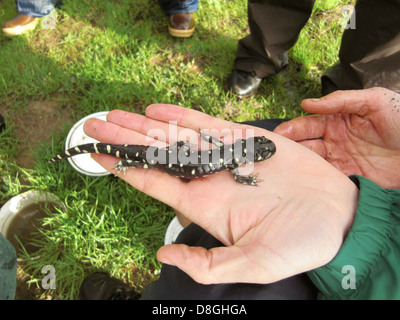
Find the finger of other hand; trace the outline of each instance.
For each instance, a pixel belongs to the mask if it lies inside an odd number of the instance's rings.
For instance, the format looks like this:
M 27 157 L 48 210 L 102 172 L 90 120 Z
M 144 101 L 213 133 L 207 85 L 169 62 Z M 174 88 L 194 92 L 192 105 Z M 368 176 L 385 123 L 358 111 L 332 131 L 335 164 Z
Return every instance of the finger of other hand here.
M 303 100 L 301 105 L 304 110 L 311 113 L 327 114 L 344 113 L 353 113 L 364 116 L 370 112 L 376 111 L 380 104 L 379 101 L 383 95 L 390 92 L 389 90 L 382 88 L 370 88 L 372 89 L 358 90 L 352 90 L 336 91 L 319 99 L 307 99 Z
M 321 139 L 316 139 L 314 140 L 310 140 L 300 141 L 299 143 L 314 152 L 321 156 L 322 158 L 326 159 L 327 155 L 327 152 L 326 147 L 324 143 Z
M 326 128 L 326 116 L 318 115 L 313 115 L 311 116 L 307 116 L 296 118 L 281 124 L 276 128 L 275 127 L 274 133 L 277 133 L 295 141 L 300 141 L 312 139 L 316 139 L 320 138 L 324 135 Z

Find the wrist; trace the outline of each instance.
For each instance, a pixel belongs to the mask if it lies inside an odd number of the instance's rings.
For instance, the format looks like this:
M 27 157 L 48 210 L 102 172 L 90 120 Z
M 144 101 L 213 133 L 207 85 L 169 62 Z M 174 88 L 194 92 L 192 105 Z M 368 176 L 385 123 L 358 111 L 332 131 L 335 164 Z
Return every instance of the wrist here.
M 349 182 L 348 189 L 346 189 L 344 193 L 345 195 L 343 200 L 345 205 L 344 209 L 343 220 L 343 241 L 344 241 L 352 228 L 358 206 L 359 198 L 359 185 L 357 184 L 358 180 L 357 179 L 349 178 L 353 183 Z
M 309 277 L 322 293 L 323 297 L 332 299 L 357 298 L 371 298 L 376 292 L 367 288 L 372 288 L 372 283 L 374 279 L 373 273 L 382 270 L 381 266 L 392 253 L 386 249 L 393 243 L 397 246 L 398 240 L 394 238 L 398 233 L 397 217 L 394 213 L 400 202 L 398 194 L 395 197 L 392 190 L 382 188 L 373 182 L 361 176 L 351 176 L 349 177 L 355 184 L 355 186 L 360 188 L 359 197 L 359 201 L 352 226 L 350 231 L 336 256 L 327 264 L 308 273 Z M 344 268 L 349 266 L 355 270 L 356 274 L 354 286 L 357 290 L 347 290 L 342 286 L 345 275 Z M 386 282 L 381 283 L 389 296 L 392 292 L 387 287 Z M 397 255 L 394 260 L 398 261 Z

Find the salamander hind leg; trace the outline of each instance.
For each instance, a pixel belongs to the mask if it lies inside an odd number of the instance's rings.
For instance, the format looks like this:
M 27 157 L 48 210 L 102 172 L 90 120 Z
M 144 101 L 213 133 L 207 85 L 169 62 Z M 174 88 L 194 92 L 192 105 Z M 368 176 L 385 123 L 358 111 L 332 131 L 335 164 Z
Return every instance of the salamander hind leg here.
M 122 172 L 123 172 L 124 175 L 128 169 L 131 168 L 142 168 L 146 169 L 150 167 L 149 166 L 146 161 L 145 163 L 138 160 L 125 159 L 121 160 L 117 163 L 115 165 L 110 171 L 117 171 L 118 174 Z
M 191 147 L 196 147 L 197 145 L 189 143 L 189 142 L 182 141 L 178 141 L 176 142 L 168 147 L 167 147 L 169 151 L 180 151 L 180 149 L 183 149 L 185 152 L 190 150 Z
M 257 178 L 257 175 L 253 175 L 243 176 L 239 174 L 237 169 L 233 169 L 232 172 L 234 176 L 235 181 L 242 184 L 246 185 L 257 186 L 258 181 L 259 182 L 262 182 L 263 180 Z

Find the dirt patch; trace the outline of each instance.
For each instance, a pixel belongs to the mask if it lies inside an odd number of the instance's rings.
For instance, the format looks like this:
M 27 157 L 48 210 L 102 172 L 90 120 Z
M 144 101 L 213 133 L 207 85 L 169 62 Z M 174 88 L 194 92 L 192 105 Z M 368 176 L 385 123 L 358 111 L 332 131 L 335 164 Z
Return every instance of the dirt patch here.
M 33 283 L 29 285 L 29 282 L 31 279 L 22 269 L 19 265 L 17 271 L 17 283 L 16 290 L 14 298 L 16 300 L 54 300 L 54 298 L 49 295 L 46 295 L 45 291 Z
M 14 113 L 6 107 L 0 108 L 0 113 L 6 112 L 6 123 L 12 123 L 17 134 L 18 141 L 16 161 L 19 166 L 26 168 L 33 168 L 36 160 L 33 154 L 34 150 L 36 150 L 40 143 L 51 141 L 52 133 L 60 133 L 66 123 L 72 122 L 72 112 L 70 106 L 66 106 L 56 100 L 36 100 L 28 103 L 24 112 Z

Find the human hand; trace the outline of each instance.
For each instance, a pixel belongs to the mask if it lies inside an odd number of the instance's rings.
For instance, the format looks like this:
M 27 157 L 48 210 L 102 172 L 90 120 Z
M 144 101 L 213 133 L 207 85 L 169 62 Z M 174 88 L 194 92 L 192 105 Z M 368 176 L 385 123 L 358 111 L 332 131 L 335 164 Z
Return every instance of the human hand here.
M 96 119 L 87 120 L 84 131 L 90 136 L 104 143 L 152 144 L 146 137 L 150 129 L 159 129 L 166 133 L 166 142 L 169 143 L 169 121 L 177 121 L 178 131 L 192 129 L 198 133 L 198 129 L 237 130 L 253 129 L 255 137 L 263 135 L 275 142 L 278 151 L 270 159 L 255 164 L 255 171 L 262 180 L 257 187 L 236 183 L 229 171 L 220 172 L 186 183 L 159 170 L 133 169 L 119 176 L 134 187 L 172 207 L 206 230 L 226 246 L 210 249 L 180 245 L 168 245 L 159 249 L 157 256 L 161 262 L 177 266 L 198 282 L 203 284 L 236 282 L 269 283 L 322 266 L 330 261 L 337 253 L 352 223 L 358 197 L 358 189 L 348 178 L 316 154 L 289 139 L 262 129 L 232 123 L 206 115 L 200 112 L 171 105 L 150 105 L 146 111 L 146 116 L 116 110 L 109 113 L 106 122 Z M 93 158 L 107 169 L 111 169 L 118 160 L 108 155 L 92 154 Z
M 348 91 L 338 91 L 319 99 L 307 99 L 302 102 L 303 109 L 311 113 L 320 114 L 297 118 L 282 124 L 273 131 L 298 142 L 314 151 L 347 175 L 354 174 L 359 174 L 371 180 L 385 188 L 400 188 L 400 94 L 383 88 L 372 88 L 372 89 Z

